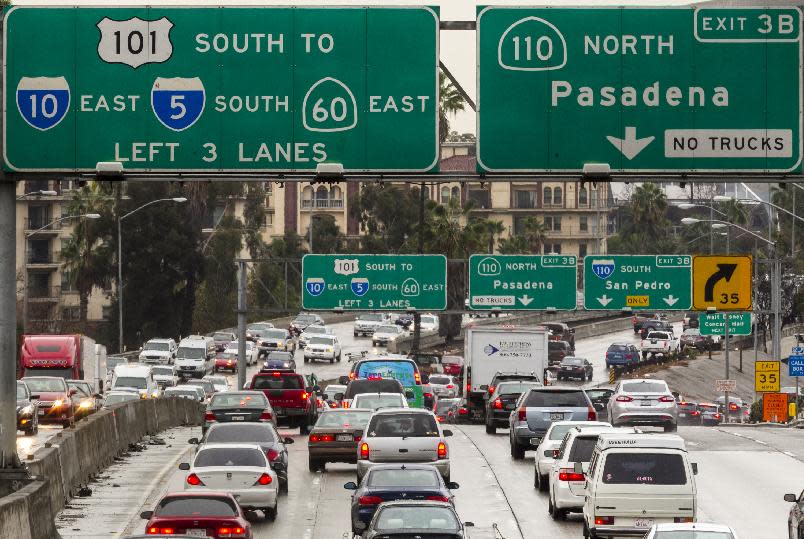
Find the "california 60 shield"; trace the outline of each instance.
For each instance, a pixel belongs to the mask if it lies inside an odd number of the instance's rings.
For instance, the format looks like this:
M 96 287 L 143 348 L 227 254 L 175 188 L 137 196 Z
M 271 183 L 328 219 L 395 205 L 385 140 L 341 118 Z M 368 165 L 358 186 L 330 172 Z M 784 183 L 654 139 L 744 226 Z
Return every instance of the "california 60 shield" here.
M 205 103 L 205 93 L 203 84 L 200 78 L 196 77 L 192 78 L 164 78 L 160 77 L 155 80 L 151 93 L 152 108 L 158 120 L 167 128 L 176 131 L 182 131 L 193 125 L 201 117 Z
M 38 130 L 43 131 L 53 128 L 63 120 L 69 109 L 70 101 L 70 90 L 66 79 L 62 76 L 56 77 L 22 77 L 17 86 L 16 96 L 18 109 L 23 119 L 32 127 Z
M 595 260 L 592 265 L 593 273 L 598 277 L 602 279 L 608 279 L 613 273 L 615 269 L 615 263 L 613 259 L 602 259 L 600 260 Z

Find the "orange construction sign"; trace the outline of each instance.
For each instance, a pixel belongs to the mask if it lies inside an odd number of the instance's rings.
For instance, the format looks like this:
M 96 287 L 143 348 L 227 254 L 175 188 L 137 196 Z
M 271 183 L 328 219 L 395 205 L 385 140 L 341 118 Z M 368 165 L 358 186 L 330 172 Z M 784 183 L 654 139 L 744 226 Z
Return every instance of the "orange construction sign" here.
M 768 422 L 787 422 L 788 418 L 788 395 L 785 393 L 765 393 L 762 398 L 763 404 L 763 421 Z

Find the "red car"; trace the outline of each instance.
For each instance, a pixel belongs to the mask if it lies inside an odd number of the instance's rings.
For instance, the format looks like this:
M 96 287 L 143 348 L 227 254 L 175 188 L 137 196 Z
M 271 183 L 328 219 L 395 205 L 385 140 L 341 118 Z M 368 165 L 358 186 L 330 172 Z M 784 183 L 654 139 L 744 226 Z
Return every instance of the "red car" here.
M 237 354 L 233 353 L 219 352 L 216 354 L 213 372 L 227 371 L 236 372 L 237 368 Z
M 157 504 L 154 511 L 145 511 L 140 514 L 142 518 L 148 520 L 145 530 L 146 535 L 188 535 L 219 539 L 252 539 L 252 532 L 250 524 L 245 518 L 243 511 L 233 496 L 227 493 L 205 492 L 201 493 L 183 492 L 176 492 L 165 495 Z
M 74 388 L 69 388 L 64 378 L 45 376 L 37 376 L 35 377 L 25 377 L 21 379 L 28 387 L 32 396 L 37 396 L 33 399 L 38 401 L 38 419 L 40 423 L 59 423 L 66 427 L 73 425 L 75 421 L 75 409 L 72 398 L 78 391 Z
M 463 358 L 460 356 L 443 356 L 442 361 L 444 374 L 455 376 L 461 376 L 463 371 Z

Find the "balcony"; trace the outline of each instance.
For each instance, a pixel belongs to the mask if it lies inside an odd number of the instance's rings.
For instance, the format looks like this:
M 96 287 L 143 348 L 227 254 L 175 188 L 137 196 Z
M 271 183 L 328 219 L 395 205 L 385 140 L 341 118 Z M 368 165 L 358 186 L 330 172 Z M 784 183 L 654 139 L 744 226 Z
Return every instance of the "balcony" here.
M 61 289 L 59 286 L 29 286 L 28 291 L 28 301 L 32 303 L 37 303 L 58 302 L 60 297 Z
M 24 219 L 24 228 L 27 233 L 46 234 L 58 234 L 62 227 L 63 221 L 54 223 L 52 218 L 48 217 L 29 217 Z
M 29 268 L 36 269 L 57 269 L 60 265 L 60 253 L 59 251 L 29 250 L 26 254 L 26 263 Z
M 606 236 L 606 232 L 605 227 L 591 226 L 592 225 L 582 228 L 577 226 L 573 227 L 565 226 L 558 230 L 546 230 L 544 235 L 548 238 L 583 239 L 581 238 L 597 238 L 601 236 Z
M 310 211 L 314 209 L 321 209 L 342 210 L 344 207 L 344 203 L 343 199 L 301 199 L 301 209 L 304 211 Z

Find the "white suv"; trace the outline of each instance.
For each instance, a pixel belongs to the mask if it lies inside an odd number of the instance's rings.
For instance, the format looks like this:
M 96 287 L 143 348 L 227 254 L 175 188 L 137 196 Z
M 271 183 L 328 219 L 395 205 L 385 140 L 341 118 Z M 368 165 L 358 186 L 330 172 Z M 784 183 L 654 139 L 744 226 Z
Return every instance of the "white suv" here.
M 353 334 L 354 337 L 361 336 L 372 336 L 375 330 L 379 327 L 390 323 L 390 318 L 388 314 L 382 313 L 360 313 L 357 317 L 354 323 Z
M 150 364 L 172 364 L 176 356 L 177 346 L 175 340 L 171 338 L 166 339 L 158 338 L 148 340 L 140 349 L 138 358 L 140 362 Z

